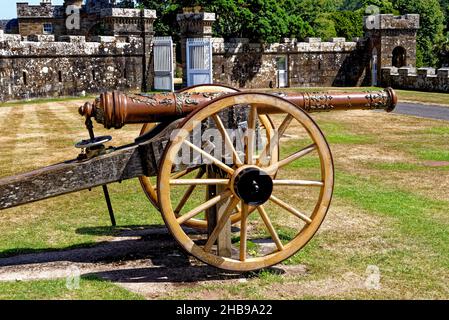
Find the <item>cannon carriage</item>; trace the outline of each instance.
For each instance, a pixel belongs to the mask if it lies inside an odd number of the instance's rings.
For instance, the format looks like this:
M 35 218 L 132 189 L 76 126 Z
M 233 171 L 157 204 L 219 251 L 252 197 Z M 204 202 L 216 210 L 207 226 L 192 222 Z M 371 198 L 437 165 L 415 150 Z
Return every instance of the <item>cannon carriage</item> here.
M 134 178 L 140 179 L 143 189 L 152 205 L 159 210 L 169 231 L 184 250 L 205 263 L 223 269 L 235 271 L 250 271 L 274 265 L 287 259 L 305 246 L 318 230 L 326 215 L 330 205 L 334 186 L 334 169 L 331 151 L 324 135 L 309 113 L 360 109 L 392 111 L 397 103 L 395 92 L 389 88 L 381 91 L 340 94 L 318 93 L 277 93 L 241 92 L 235 89 L 218 85 L 205 85 L 185 89 L 181 92 L 144 95 L 134 95 L 115 92 L 104 93 L 92 103 L 87 103 L 78 110 L 84 118 L 90 137 L 76 145 L 83 150 L 75 159 L 12 177 L 0 179 L 0 210 L 72 192 L 103 186 L 106 197 L 108 184 Z M 118 147 L 105 147 L 111 137 L 94 137 L 92 119 L 106 128 L 119 129 L 128 124 L 143 124 L 141 133 L 134 143 Z

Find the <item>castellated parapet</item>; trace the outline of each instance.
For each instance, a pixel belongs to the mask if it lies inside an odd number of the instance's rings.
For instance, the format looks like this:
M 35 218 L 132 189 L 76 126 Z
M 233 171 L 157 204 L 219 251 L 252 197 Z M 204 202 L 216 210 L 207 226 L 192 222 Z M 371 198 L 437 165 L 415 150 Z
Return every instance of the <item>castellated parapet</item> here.
M 404 67 L 400 68 L 390 67 L 382 68 L 382 82 L 387 86 L 391 86 L 398 89 L 402 89 L 437 92 L 449 92 L 449 68 L 433 69 L 435 68 L 422 68 Z
M 396 30 L 400 29 L 407 30 L 418 30 L 420 27 L 420 14 L 408 14 L 400 16 L 395 16 L 392 14 L 381 14 L 374 16 L 368 16 L 364 17 L 364 25 L 366 29 L 383 30 Z
M 56 42 L 53 35 L 40 35 L 28 36 L 24 42 L 20 35 L 5 34 L 0 29 L 0 101 L 23 99 L 38 97 L 69 95 L 81 95 L 109 90 L 141 91 L 143 77 L 142 62 L 144 56 L 143 38 L 130 36 L 126 41 L 121 37 L 108 37 L 100 36 L 96 37 L 97 42 L 87 42 L 84 36 L 61 36 Z

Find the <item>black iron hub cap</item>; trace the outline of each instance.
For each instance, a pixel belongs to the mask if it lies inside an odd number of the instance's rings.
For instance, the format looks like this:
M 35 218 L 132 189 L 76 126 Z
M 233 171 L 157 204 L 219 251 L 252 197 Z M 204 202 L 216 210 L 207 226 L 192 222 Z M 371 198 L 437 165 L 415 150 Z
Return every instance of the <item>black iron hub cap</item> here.
M 242 170 L 236 177 L 234 181 L 234 190 L 238 197 L 243 200 L 247 204 L 253 206 L 261 205 L 267 201 L 270 197 L 272 193 L 273 189 L 273 182 L 271 178 L 268 174 L 261 170 L 253 167 L 249 167 Z

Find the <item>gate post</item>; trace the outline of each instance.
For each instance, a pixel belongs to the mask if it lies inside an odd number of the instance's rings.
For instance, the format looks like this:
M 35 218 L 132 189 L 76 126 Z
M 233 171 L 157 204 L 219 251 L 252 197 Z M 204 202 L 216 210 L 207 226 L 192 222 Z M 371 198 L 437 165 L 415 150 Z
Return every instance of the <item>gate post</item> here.
M 212 26 L 215 20 L 215 13 L 201 12 L 194 12 L 189 8 L 184 8 L 182 14 L 178 14 L 177 17 L 178 24 L 180 25 L 181 41 L 181 51 L 183 71 L 183 83 L 187 85 L 187 38 L 212 38 Z

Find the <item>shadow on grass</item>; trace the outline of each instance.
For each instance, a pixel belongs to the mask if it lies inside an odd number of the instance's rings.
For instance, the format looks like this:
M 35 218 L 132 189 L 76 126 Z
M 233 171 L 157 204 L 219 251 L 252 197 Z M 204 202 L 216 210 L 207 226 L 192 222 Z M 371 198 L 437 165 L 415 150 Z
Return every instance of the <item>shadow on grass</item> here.
M 28 265 L 45 265 L 51 268 L 67 268 L 67 262 L 105 265 L 109 263 L 111 270 L 90 272 L 89 267 L 83 273 L 83 277 L 94 277 L 117 282 L 131 283 L 158 282 L 189 282 L 259 277 L 262 274 L 282 274 L 284 270 L 276 268 L 265 269 L 261 271 L 242 273 L 225 271 L 199 263 L 184 252 L 175 241 L 165 226 L 156 225 L 138 226 L 131 225 L 116 228 L 110 227 L 87 227 L 78 229 L 77 233 L 83 234 L 106 235 L 117 233 L 119 237 L 113 240 L 96 243 L 87 243 L 56 250 L 52 248 L 44 249 L 20 248 L 0 252 L 0 267 L 7 267 L 28 268 Z M 187 229 L 187 233 L 198 233 L 198 231 Z
M 273 267 L 254 272 L 238 272 L 226 271 L 205 265 L 190 265 L 185 267 L 180 267 L 171 268 L 167 267 L 149 268 L 138 268 L 89 273 L 84 276 L 88 277 L 92 277 L 120 283 L 156 283 L 161 282 L 184 283 L 192 283 L 200 281 L 229 280 L 245 278 L 253 278 L 258 277 L 264 274 L 280 275 L 286 272 L 279 268 Z

